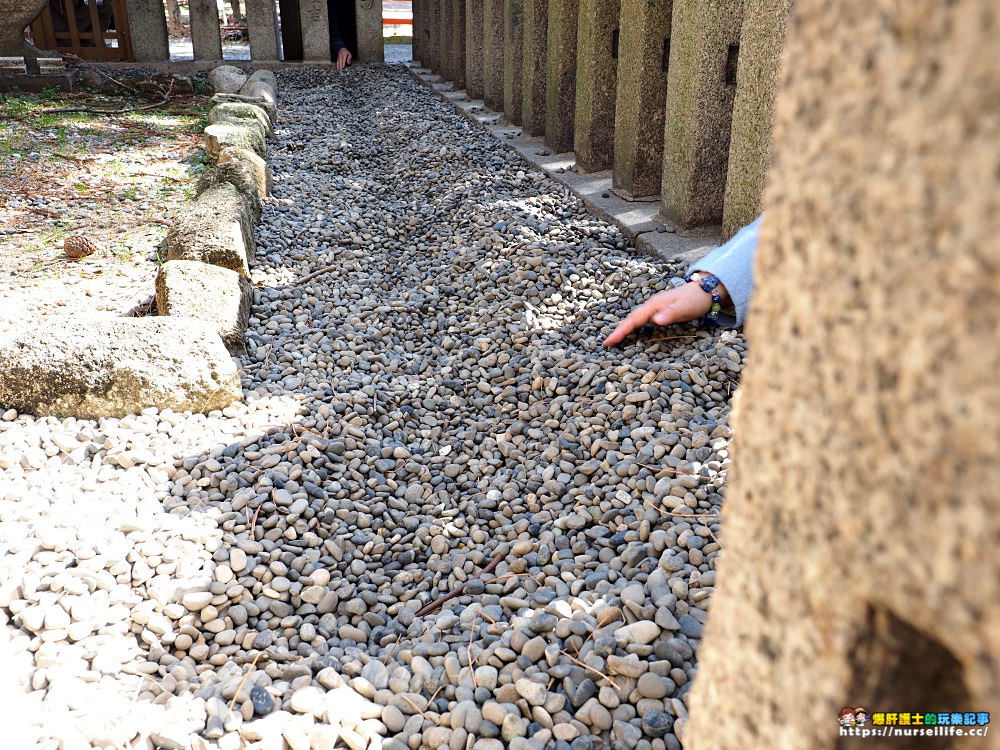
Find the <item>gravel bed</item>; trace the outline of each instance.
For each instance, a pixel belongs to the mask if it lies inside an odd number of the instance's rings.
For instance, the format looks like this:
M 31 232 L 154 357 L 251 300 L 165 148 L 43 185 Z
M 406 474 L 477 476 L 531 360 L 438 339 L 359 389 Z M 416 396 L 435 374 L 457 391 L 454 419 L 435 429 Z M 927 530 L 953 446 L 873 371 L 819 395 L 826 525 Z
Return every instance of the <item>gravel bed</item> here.
M 729 439 L 729 401 L 746 353 L 740 334 L 683 327 L 642 333 L 623 348 L 605 351 L 599 343 L 632 305 L 666 286 L 675 268 L 635 256 L 619 230 L 592 217 L 566 189 L 524 165 L 515 154 L 420 86 L 400 67 L 355 67 L 343 72 L 308 69 L 280 72 L 281 118 L 271 152 L 276 184 L 258 231 L 257 293 L 243 366 L 246 402 L 205 416 L 156 411 L 94 422 L 2 414 L 0 428 L 0 705 L 12 712 L 16 747 L 258 748 L 513 749 L 679 748 L 686 719 L 685 698 L 714 585 Z M 459 588 L 461 592 L 436 608 L 426 606 Z

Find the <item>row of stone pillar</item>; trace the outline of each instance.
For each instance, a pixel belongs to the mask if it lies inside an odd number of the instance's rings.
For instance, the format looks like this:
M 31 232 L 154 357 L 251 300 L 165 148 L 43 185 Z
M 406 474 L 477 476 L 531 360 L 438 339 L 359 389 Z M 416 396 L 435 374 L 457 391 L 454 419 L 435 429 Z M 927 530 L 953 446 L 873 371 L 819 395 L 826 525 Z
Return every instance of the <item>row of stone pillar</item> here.
M 126 0 L 134 59 L 143 62 L 165 62 L 170 60 L 168 32 L 165 17 L 164 0 Z M 328 8 L 327 0 L 300 0 L 289 7 L 297 13 L 297 18 L 289 17 L 286 22 L 297 21 L 302 47 L 302 58 L 308 62 L 331 63 Z M 277 61 L 282 59 L 276 0 L 245 0 L 246 17 L 252 61 Z M 223 58 L 217 0 L 190 0 L 189 6 L 193 52 L 195 61 L 219 61 Z M 367 62 L 384 60 L 381 3 L 370 0 L 353 0 L 355 15 L 359 59 Z
M 683 228 L 723 224 L 726 237 L 758 215 L 768 160 L 768 143 L 775 87 L 791 0 L 414 0 L 414 58 L 520 126 L 530 135 L 541 137 L 552 152 L 574 151 L 579 169 L 590 172 L 612 169 L 614 190 L 630 200 L 660 196 L 662 220 Z

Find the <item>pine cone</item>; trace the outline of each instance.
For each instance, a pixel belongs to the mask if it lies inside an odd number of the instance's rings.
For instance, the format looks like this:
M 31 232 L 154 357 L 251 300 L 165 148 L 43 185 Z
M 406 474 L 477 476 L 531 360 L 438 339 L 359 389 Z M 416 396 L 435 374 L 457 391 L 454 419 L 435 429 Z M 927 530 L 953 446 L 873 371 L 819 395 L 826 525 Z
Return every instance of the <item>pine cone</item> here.
M 64 250 L 67 257 L 71 259 L 76 259 L 88 256 L 96 252 L 100 249 L 98 245 L 82 235 L 72 235 L 64 239 Z

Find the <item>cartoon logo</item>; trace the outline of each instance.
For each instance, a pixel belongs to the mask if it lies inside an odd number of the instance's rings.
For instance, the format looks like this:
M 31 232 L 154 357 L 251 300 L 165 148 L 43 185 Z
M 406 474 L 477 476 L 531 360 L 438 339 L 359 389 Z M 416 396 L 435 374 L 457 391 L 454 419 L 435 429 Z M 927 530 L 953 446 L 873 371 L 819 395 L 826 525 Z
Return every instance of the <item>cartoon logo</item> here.
M 864 708 L 860 707 L 854 709 L 855 713 L 855 722 L 856 726 L 864 727 L 869 718 L 867 713 Z
M 838 713 L 839 722 L 841 726 L 855 726 L 856 718 L 854 709 L 850 707 L 845 707 Z

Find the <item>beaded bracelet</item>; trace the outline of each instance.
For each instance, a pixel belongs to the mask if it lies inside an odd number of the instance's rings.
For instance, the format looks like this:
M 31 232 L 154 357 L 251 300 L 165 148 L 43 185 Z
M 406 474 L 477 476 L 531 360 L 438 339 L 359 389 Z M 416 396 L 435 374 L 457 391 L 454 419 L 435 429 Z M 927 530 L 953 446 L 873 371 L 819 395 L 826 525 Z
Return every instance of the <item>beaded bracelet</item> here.
M 717 288 L 721 282 L 715 275 L 700 275 L 698 279 L 693 278 L 691 272 L 684 276 L 684 281 L 689 283 L 693 281 L 697 282 L 702 290 L 711 296 L 712 303 L 709 311 L 702 319 L 702 323 L 718 324 L 718 317 L 722 310 L 721 297 L 717 292 Z

